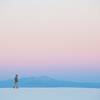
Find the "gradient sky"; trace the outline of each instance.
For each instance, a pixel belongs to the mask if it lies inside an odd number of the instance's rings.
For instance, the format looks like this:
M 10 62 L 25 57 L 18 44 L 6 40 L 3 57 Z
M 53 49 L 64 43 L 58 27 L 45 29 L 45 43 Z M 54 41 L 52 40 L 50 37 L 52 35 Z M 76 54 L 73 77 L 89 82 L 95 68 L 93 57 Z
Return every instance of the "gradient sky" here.
M 100 81 L 100 1 L 98 0 L 0 0 L 0 79 L 11 78 L 12 78 L 15 73 L 19 73 L 21 77 L 30 76 L 39 76 L 44 75 L 51 76 L 56 78 L 69 80 L 80 81 L 91 81 L 95 82 Z

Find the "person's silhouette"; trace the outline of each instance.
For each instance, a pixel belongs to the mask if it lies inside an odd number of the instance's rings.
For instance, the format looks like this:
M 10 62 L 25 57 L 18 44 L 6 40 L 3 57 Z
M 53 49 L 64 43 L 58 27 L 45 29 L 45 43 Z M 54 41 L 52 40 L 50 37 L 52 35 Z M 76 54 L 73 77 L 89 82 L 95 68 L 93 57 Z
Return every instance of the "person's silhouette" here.
M 18 84 L 19 80 L 18 78 L 18 74 L 16 74 L 14 80 L 14 88 L 18 88 Z

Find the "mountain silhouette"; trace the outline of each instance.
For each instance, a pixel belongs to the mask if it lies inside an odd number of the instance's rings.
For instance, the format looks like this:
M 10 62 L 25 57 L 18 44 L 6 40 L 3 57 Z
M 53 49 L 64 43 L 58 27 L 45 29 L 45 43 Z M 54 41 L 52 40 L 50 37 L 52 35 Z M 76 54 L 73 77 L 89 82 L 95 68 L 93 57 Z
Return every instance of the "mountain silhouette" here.
M 90 88 L 100 88 L 100 83 L 86 82 L 77 82 L 67 81 L 57 80 L 47 76 L 42 76 L 38 77 L 31 77 L 19 79 L 19 87 L 29 87 L 27 88 L 36 87 L 75 87 Z M 0 88 L 12 88 L 13 86 L 13 80 L 7 80 L 3 81 L 0 81 Z

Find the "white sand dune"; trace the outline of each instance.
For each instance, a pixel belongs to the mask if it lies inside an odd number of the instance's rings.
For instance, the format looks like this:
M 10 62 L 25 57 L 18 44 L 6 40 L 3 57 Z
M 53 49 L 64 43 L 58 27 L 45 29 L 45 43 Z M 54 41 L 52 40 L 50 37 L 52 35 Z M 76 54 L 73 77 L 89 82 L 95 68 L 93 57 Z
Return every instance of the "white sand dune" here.
M 92 89 L 76 88 L 29 88 L 31 89 L 27 88 L 23 88 L 19 89 L 0 89 L 0 100 L 100 100 L 100 89 Z

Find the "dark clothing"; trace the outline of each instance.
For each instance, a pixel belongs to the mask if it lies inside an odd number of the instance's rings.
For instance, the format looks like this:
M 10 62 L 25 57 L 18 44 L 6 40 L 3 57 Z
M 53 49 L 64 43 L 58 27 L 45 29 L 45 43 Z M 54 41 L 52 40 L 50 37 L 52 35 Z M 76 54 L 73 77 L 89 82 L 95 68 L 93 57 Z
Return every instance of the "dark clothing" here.
M 16 75 L 14 79 L 14 88 L 18 88 L 18 84 L 19 78 L 18 80 L 18 75 Z
M 18 77 L 15 77 L 15 83 L 18 82 Z

